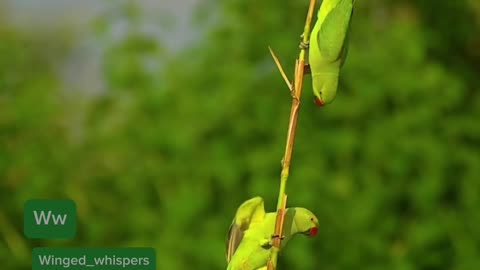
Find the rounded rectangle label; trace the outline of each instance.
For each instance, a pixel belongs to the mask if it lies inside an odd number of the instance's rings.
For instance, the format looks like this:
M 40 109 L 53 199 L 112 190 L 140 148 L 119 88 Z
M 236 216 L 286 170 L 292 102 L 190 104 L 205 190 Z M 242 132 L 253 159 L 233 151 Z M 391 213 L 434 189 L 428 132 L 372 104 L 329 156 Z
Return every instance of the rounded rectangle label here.
M 84 270 L 88 269 L 97 270 L 156 270 L 156 256 L 154 248 L 45 248 L 34 248 L 32 252 L 32 270 Z
M 77 219 L 76 214 L 76 206 L 74 200 L 46 200 L 36 199 L 26 201 L 24 205 L 24 235 L 30 239 L 71 239 L 75 236 L 77 227 L 76 223 Z

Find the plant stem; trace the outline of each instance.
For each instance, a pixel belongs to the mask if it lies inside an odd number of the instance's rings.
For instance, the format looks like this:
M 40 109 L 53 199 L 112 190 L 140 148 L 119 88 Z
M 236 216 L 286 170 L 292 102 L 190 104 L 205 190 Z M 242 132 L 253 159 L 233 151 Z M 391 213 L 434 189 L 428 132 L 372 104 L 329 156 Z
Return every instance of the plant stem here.
M 273 238 L 273 245 L 269 261 L 267 265 L 267 270 L 275 270 L 280 249 L 283 233 L 283 224 L 285 215 L 287 198 L 286 191 L 286 186 L 289 174 L 292 153 L 293 151 L 295 137 L 300 104 L 300 99 L 302 91 L 303 83 L 305 61 L 306 49 L 302 46 L 298 59 L 296 59 L 295 70 L 294 87 L 292 93 L 292 103 L 289 122 L 285 152 L 282 164 L 280 187 L 277 205 L 277 215 L 274 235 L 278 237 Z M 310 34 L 310 27 L 316 2 L 316 0 L 310 0 L 310 3 L 303 33 L 303 43 L 308 43 Z

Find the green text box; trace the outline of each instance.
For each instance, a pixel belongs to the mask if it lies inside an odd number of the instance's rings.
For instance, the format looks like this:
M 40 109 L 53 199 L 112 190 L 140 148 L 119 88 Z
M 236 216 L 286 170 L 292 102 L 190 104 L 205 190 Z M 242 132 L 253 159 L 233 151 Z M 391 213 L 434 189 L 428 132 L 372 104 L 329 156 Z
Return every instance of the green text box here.
M 156 263 L 155 250 L 152 248 L 34 248 L 32 252 L 32 270 L 84 270 L 88 269 L 97 270 L 156 270 Z
M 76 233 L 76 206 L 73 200 L 36 200 L 28 200 L 24 206 L 24 233 L 27 238 L 34 239 L 72 239 Z

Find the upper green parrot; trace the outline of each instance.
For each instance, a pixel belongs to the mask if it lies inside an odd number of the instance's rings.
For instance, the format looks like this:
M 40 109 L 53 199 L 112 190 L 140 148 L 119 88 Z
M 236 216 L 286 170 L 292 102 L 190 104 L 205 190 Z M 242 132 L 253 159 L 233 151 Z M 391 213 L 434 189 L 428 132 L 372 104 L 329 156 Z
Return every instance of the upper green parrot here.
M 265 213 L 263 199 L 260 197 L 254 197 L 241 205 L 238 209 L 229 230 L 226 245 L 226 256 L 228 264 L 227 270 L 263 270 L 267 269 L 267 264 L 271 249 L 276 219 L 276 212 L 270 213 Z M 318 230 L 318 220 L 312 212 L 304 208 L 287 208 L 284 221 L 282 247 L 285 245 L 292 236 L 299 233 L 310 236 L 314 236 Z
M 351 18 L 353 13 L 353 8 L 355 0 L 323 0 L 317 16 L 317 20 L 312 30 L 311 35 L 309 49 L 309 63 L 312 76 L 313 90 L 315 97 L 315 103 L 320 106 L 330 103 L 334 100 L 337 90 L 339 73 L 347 55 L 348 49 L 348 38 Z

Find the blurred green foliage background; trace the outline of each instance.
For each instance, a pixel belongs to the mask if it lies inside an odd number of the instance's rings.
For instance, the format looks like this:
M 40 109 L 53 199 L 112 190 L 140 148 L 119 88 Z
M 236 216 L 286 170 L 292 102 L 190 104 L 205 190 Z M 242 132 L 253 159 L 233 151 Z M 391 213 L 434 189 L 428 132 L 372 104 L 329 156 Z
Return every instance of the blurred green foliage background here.
M 157 252 L 157 269 L 225 269 L 224 246 L 225 235 L 234 213 L 241 202 L 256 195 L 264 197 L 269 211 L 275 208 L 290 105 L 290 96 L 267 50 L 268 45 L 272 46 L 291 75 L 309 1 L 240 0 L 230 1 L 210 1 L 197 2 L 181 42 L 164 35 L 160 38 L 144 30 L 146 11 L 141 1 L 114 1 L 99 11 L 83 29 L 98 52 L 98 72 L 92 66 L 72 71 L 73 83 L 65 78 L 65 62 L 85 39 L 65 23 L 51 31 L 17 27 L 6 20 L 10 6 L 0 3 L 0 261 L 2 269 L 30 269 L 31 249 L 37 246 L 62 247 L 154 247 Z M 322 226 L 315 239 L 297 237 L 282 252 L 279 269 L 323 269 L 480 270 L 480 2 L 475 0 L 373 0 L 356 2 L 349 56 L 342 72 L 339 93 L 333 105 L 322 108 L 314 106 L 310 79 L 306 77 L 292 166 L 288 187 L 289 205 L 311 208 L 318 216 Z M 31 241 L 23 238 L 23 203 L 30 198 L 72 198 L 78 205 L 78 235 L 71 241 Z M 159 12 L 152 28 L 168 29 L 175 24 L 175 15 Z M 88 54 L 81 48 L 71 66 Z M 99 79 L 101 87 L 92 92 L 92 81 Z

